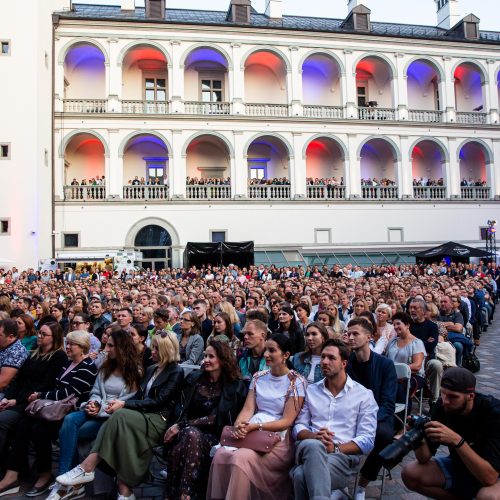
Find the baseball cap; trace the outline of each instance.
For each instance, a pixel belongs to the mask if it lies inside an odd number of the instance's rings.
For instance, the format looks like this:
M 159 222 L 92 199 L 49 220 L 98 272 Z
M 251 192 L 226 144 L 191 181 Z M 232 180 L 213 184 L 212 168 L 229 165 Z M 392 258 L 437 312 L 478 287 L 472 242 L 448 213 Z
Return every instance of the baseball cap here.
M 441 383 L 441 387 L 453 391 L 463 393 L 471 393 L 475 392 L 476 384 L 476 377 L 467 369 L 460 367 L 453 367 L 447 369 L 444 373 Z

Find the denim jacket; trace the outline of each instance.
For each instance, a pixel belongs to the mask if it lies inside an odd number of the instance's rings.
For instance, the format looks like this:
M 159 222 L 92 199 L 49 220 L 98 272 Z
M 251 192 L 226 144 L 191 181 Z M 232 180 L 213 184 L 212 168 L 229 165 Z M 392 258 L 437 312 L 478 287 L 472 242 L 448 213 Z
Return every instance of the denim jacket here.
M 311 354 L 300 353 L 296 353 L 292 358 L 292 363 L 295 370 L 307 380 L 312 366 L 311 360 L 312 358 Z M 320 364 L 315 365 L 314 382 L 315 383 L 324 378 L 322 373 Z

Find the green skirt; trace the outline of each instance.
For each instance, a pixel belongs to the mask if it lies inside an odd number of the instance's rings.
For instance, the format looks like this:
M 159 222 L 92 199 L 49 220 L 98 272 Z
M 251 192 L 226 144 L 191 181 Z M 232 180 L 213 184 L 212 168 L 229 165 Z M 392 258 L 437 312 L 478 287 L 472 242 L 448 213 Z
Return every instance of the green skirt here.
M 153 454 L 151 449 L 163 443 L 163 436 L 166 429 L 166 423 L 159 414 L 147 413 L 126 409 L 122 409 L 114 413 L 100 429 L 92 449 L 92 453 L 96 453 L 116 472 L 117 478 L 131 488 L 138 486 L 146 479 Z

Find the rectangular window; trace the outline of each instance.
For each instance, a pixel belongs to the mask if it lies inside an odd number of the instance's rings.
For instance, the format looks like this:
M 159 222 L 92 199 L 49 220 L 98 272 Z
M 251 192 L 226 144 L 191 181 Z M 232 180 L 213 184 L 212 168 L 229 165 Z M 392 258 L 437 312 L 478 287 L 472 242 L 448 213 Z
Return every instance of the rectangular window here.
M 219 231 L 217 230 L 213 231 L 212 229 L 211 234 L 211 242 L 215 243 L 224 242 L 226 241 L 226 231 Z
M 4 219 L 0 219 L 0 235 L 9 235 L 10 233 L 10 219 L 6 218 Z
M 166 101 L 167 97 L 166 80 L 165 78 L 149 77 L 145 79 L 145 101 Z
M 331 243 L 331 230 L 329 229 L 315 229 L 315 243 L 322 244 L 326 244 Z
M 223 100 L 222 79 L 201 79 L 201 98 L 202 102 L 222 102 Z
M 482 241 L 486 241 L 488 238 L 488 227 L 480 227 L 480 238 Z
M 5 40 L 1 40 L 3 41 L 0 41 L 0 55 L 10 55 L 10 42 Z
M 79 246 L 79 234 L 77 233 L 66 233 L 63 235 L 64 243 L 64 247 L 67 248 L 78 248 Z
M 403 228 L 388 228 L 388 241 L 391 243 L 402 243 L 404 240 L 403 232 Z
M 264 167 L 251 167 L 250 170 L 250 178 L 252 179 L 256 179 L 260 180 L 266 178 L 265 169 Z
M 0 159 L 10 159 L 10 144 L 2 143 L 4 144 L 0 144 Z
M 358 107 L 363 107 L 367 106 L 368 97 L 367 90 L 367 84 L 365 83 L 359 83 L 358 81 L 357 88 L 357 103 Z

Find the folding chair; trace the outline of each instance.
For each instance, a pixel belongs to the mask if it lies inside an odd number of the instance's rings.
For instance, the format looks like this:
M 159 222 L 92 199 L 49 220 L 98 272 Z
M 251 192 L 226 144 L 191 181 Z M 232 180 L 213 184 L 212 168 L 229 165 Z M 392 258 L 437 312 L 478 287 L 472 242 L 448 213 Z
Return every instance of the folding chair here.
M 406 380 L 406 395 L 404 403 L 396 403 L 395 408 L 395 413 L 394 415 L 397 420 L 402 423 L 403 427 L 403 433 L 407 432 L 406 431 L 406 423 L 408 415 L 408 407 L 410 396 L 410 390 L 411 372 L 410 368 L 407 364 L 403 363 L 394 363 L 396 371 L 396 375 L 398 380 Z M 402 412 L 404 411 L 404 418 L 402 419 L 397 415 Z M 423 390 L 422 395 L 423 397 Z

